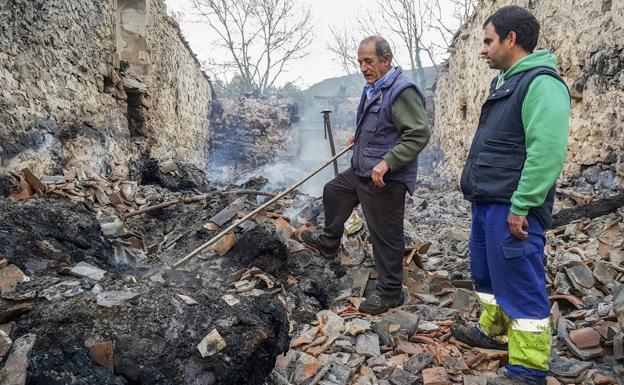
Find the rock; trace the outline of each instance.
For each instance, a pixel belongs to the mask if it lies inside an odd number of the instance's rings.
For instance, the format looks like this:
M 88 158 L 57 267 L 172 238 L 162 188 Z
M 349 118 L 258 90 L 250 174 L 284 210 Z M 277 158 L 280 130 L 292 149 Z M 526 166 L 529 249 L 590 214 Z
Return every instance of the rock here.
M 352 372 L 351 368 L 341 364 L 333 362 L 330 367 L 329 371 L 324 377 L 328 384 L 337 385 L 346 385 L 351 377 Z
M 578 357 L 584 360 L 587 360 L 596 357 L 602 356 L 605 353 L 601 347 L 597 347 L 586 349 L 579 349 L 576 345 L 571 339 L 569 335 L 569 330 L 574 329 L 574 324 L 570 321 L 562 317 L 559 317 L 559 323 L 557 329 L 558 333 L 558 337 L 563 340 L 566 346 Z
M 395 346 L 394 340 L 391 335 L 389 329 L 390 323 L 386 320 L 381 320 L 383 321 L 373 323 L 372 328 L 373 332 L 374 332 L 379 336 L 380 344 L 384 346 L 393 347 Z
M 427 352 L 424 352 L 413 355 L 404 365 L 404 369 L 415 374 L 419 373 L 422 370 L 433 363 L 435 357 L 431 353 Z
M 89 346 L 89 349 L 94 359 L 98 364 L 106 369 L 112 373 L 114 368 L 114 364 L 113 345 L 112 341 L 108 341 L 99 343 Z
M 314 357 L 304 353 L 300 353 L 296 365 L 294 376 L 294 384 L 303 384 L 307 379 L 311 378 L 320 370 L 322 366 L 320 362 Z
M 427 321 L 421 321 L 418 326 L 418 332 L 427 333 L 433 332 L 439 330 L 439 326 L 435 323 Z
M 58 175 L 56 176 L 43 176 L 40 178 L 40 182 L 46 185 L 62 184 L 66 183 L 66 178 L 62 175 Z
M 81 287 L 77 286 L 64 292 L 62 295 L 66 298 L 70 298 L 78 295 L 83 293 L 84 291 Z
M 106 273 L 106 271 L 96 267 L 86 262 L 82 261 L 73 267 L 70 271 L 73 275 L 98 281 L 102 279 Z
M 28 361 L 30 354 L 35 343 L 36 337 L 34 334 L 26 334 L 15 341 L 11 354 L 8 356 L 1 373 L 0 385 L 24 385 L 27 377 Z
M 393 385 L 415 385 L 418 383 L 419 377 L 405 370 L 398 369 L 393 372 L 388 381 Z
M 129 291 L 125 291 L 121 290 L 119 291 L 110 291 L 99 293 L 96 298 L 97 298 L 97 305 L 110 308 L 110 307 L 119 306 L 125 301 L 132 299 L 138 296 L 140 294 Z
M 406 335 L 411 336 L 417 329 L 419 321 L 418 315 L 402 310 L 394 310 L 384 314 L 383 318 L 392 324 L 392 323 L 400 325 L 400 331 Z
M 14 290 L 17 286 L 21 282 L 25 281 L 26 277 L 24 273 L 15 265 L 10 265 L 0 269 L 0 294 L 5 294 L 10 292 Z
M 284 355 L 279 355 L 276 359 L 275 370 L 282 376 L 288 379 L 292 379 L 292 383 L 297 384 L 301 384 L 312 378 L 320 370 L 323 365 L 318 359 L 308 354 L 291 349 Z
M 0 330 L 0 363 L 6 354 L 7 354 L 11 347 L 12 342 L 7 333 L 2 330 Z
M 588 362 L 580 361 L 576 359 L 557 356 L 556 355 L 551 358 L 549 362 L 549 369 L 551 373 L 557 376 L 562 377 L 573 377 L 575 378 L 579 376 L 585 371 L 593 367 L 593 362 Z
M 185 304 L 190 306 L 200 304 L 196 300 L 189 296 L 181 294 L 178 294 L 177 297 L 182 300 Z
M 209 334 L 204 337 L 197 347 L 202 357 L 203 358 L 215 355 L 217 353 L 223 350 L 227 345 L 217 330 L 213 329 Z
M 20 304 L 12 306 L 5 310 L 0 311 L 0 324 L 6 323 L 14 320 L 23 314 L 28 312 L 32 309 L 32 305 L 27 303 L 23 303 L 25 304 Z
M 370 330 L 371 326 L 370 322 L 359 318 L 355 318 L 348 322 L 345 326 L 345 332 L 353 336 L 356 336 L 369 330 Z
M 403 309 L 409 313 L 413 313 L 417 314 L 420 319 L 430 321 L 441 320 L 445 320 L 451 318 L 459 312 L 455 309 L 451 309 L 438 306 L 427 305 L 423 304 L 418 305 L 412 305 L 406 307 Z
M 487 379 L 486 375 L 482 374 L 477 376 L 469 375 L 464 375 L 463 378 L 463 385 L 487 385 Z
M 317 313 L 317 318 L 321 327 L 321 332 L 326 336 L 340 334 L 345 330 L 344 320 L 339 316 L 335 313 L 329 310 L 323 310 Z
M 422 372 L 423 381 L 423 385 L 450 385 L 450 383 L 446 369 L 442 367 L 437 367 L 433 368 L 424 369 Z
M 337 349 L 346 352 L 350 353 L 354 353 L 355 351 L 352 344 L 350 340 L 346 339 L 339 339 L 334 342 L 333 346 Z
M 585 288 L 592 288 L 595 282 L 592 271 L 586 264 L 580 264 L 569 268 L 565 268 L 566 273 L 575 287 L 579 290 L 581 290 L 583 286 Z
M 436 296 L 432 294 L 416 293 L 415 296 L 424 302 L 428 304 L 439 304 L 440 302 L 439 298 Z
M 423 353 L 423 348 L 418 344 L 400 340 L 397 344 L 396 349 L 399 353 L 404 353 L 409 355 L 410 356 Z
M 314 340 L 320 329 L 320 325 L 315 327 L 309 327 L 302 332 L 298 337 L 292 340 L 291 345 L 292 348 L 296 348 L 303 345 L 309 344 Z
M 600 345 L 600 340 L 601 336 L 597 331 L 592 328 L 587 327 L 582 329 L 572 330 L 570 333 L 570 337 L 577 347 L 584 349 L 596 347 Z
M 459 311 L 470 312 L 474 307 L 477 301 L 477 297 L 475 293 L 471 291 L 459 288 L 461 289 L 456 289 L 453 295 L 453 301 L 451 307 Z
M 222 298 L 229 306 L 233 306 L 238 305 L 241 303 L 237 298 L 230 294 L 225 294 Z
M 615 271 L 604 263 L 600 261 L 596 261 L 594 264 L 593 274 L 595 278 L 607 287 L 607 288 L 612 290 L 615 286 L 614 279 L 616 275 Z
M 100 224 L 101 229 L 104 234 L 109 237 L 117 237 L 125 234 L 124 223 L 116 216 L 108 216 L 102 217 L 97 219 Z
M 371 333 L 365 333 L 357 336 L 356 343 L 356 352 L 361 355 L 368 357 L 374 357 L 380 355 L 379 337 L 375 334 Z
M 624 285 L 622 285 L 613 291 L 613 309 L 618 321 L 620 327 L 624 329 Z
M 72 289 L 80 286 L 80 281 L 76 280 L 70 281 L 64 281 L 56 284 L 45 289 L 38 294 L 39 298 L 43 297 L 49 301 L 53 301 L 58 300 L 63 298 L 63 294 Z

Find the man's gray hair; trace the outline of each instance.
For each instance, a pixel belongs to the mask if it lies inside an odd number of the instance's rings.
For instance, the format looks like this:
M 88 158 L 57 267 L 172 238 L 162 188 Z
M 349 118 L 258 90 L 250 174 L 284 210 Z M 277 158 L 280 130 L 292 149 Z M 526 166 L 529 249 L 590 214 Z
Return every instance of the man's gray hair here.
M 366 44 L 370 42 L 375 42 L 375 48 L 377 57 L 381 59 L 387 54 L 393 55 L 390 45 L 387 40 L 380 36 L 376 35 L 372 35 L 367 37 L 361 41 L 359 46 L 361 47 Z

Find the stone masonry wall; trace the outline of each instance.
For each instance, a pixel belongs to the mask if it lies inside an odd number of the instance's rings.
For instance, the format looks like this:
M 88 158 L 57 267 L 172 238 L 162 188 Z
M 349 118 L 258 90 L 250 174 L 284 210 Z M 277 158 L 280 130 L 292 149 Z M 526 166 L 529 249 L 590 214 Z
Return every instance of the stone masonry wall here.
M 0 0 L 0 172 L 15 171 L 28 167 L 38 175 L 60 174 L 64 169 L 76 166 L 85 166 L 101 174 L 126 176 L 147 157 L 174 158 L 204 166 L 211 140 L 208 125 L 211 88 L 197 61 L 182 39 L 176 23 L 166 15 L 163 0 L 109 0 L 99 1 L 75 0 Z
M 612 0 L 575 0 L 553 1 L 518 0 L 483 0 L 471 20 L 462 27 L 447 64 L 438 79 L 435 97 L 435 125 L 431 145 L 435 150 L 437 171 L 458 181 L 477 124 L 481 106 L 485 99 L 490 80 L 496 75 L 478 55 L 482 44 L 482 25 L 486 18 L 502 6 L 516 4 L 530 9 L 541 23 L 541 33 L 538 48 L 547 48 L 558 56 L 559 71 L 570 88 L 573 96 L 569 138 L 569 151 L 562 179 L 581 189 L 605 188 L 615 189 L 624 187 L 624 2 Z

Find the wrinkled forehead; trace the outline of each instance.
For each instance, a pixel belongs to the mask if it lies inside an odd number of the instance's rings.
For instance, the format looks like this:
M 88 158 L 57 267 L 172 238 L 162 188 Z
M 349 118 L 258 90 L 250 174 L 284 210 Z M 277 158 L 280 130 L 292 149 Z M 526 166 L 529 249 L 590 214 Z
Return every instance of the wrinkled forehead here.
M 373 41 L 368 41 L 370 42 L 366 42 L 359 47 L 358 52 L 358 56 L 366 57 L 371 56 L 375 56 L 376 54 L 376 49 L 375 42 Z

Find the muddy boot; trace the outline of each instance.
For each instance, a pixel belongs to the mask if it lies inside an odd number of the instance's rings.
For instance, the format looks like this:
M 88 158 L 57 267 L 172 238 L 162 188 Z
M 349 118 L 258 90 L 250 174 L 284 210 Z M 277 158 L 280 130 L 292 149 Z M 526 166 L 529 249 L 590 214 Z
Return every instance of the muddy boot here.
M 390 309 L 396 307 L 403 305 L 403 295 L 396 297 L 390 298 L 382 296 L 379 293 L 375 292 L 368 296 L 365 301 L 360 304 L 359 309 L 360 312 L 368 314 L 375 315 L 386 312 Z
M 503 367 L 499 369 L 497 375 L 487 377 L 487 385 L 546 385 L 546 379 L 536 379 L 532 377 L 522 378 L 518 377 L 515 375 L 511 375 L 507 369 Z
M 304 230 L 301 234 L 301 240 L 309 247 L 316 251 L 324 258 L 330 260 L 336 259 L 338 255 L 338 249 L 334 250 L 330 250 L 323 246 L 319 240 L 320 233 L 315 233 L 309 230 Z
M 507 350 L 507 344 L 498 341 L 488 336 L 475 324 L 463 325 L 464 324 L 455 323 L 451 328 L 451 333 L 457 340 L 474 347 L 479 347 L 488 349 Z

